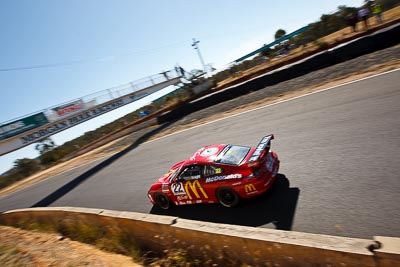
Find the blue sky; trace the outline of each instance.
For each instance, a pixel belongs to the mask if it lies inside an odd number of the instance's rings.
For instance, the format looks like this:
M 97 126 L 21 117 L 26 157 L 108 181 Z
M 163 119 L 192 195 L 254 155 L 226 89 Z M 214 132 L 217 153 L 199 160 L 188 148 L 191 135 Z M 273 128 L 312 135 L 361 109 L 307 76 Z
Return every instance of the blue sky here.
M 195 50 L 191 45 L 193 37 L 200 41 L 199 46 L 205 62 L 210 63 L 217 69 L 222 69 L 235 59 L 272 41 L 275 33 L 279 28 L 285 29 L 288 33 L 317 20 L 321 15 L 335 11 L 339 5 L 360 6 L 364 1 L 358 0 L 338 1 L 334 0 L 280 1 L 254 0 L 205 0 L 201 1 L 167 0 L 112 0 L 1 0 L 0 5 L 0 27 L 1 31 L 0 54 L 0 123 L 7 121 L 108 88 L 123 84 L 173 68 L 177 63 L 187 70 L 201 69 L 201 64 Z M 53 137 L 54 142 L 59 145 L 90 130 L 97 128 L 151 101 L 147 99 L 138 104 L 131 105 L 70 129 Z M 12 153 L 0 157 L 0 173 L 8 170 L 16 159 L 27 157 L 34 158 L 37 154 L 32 145 Z

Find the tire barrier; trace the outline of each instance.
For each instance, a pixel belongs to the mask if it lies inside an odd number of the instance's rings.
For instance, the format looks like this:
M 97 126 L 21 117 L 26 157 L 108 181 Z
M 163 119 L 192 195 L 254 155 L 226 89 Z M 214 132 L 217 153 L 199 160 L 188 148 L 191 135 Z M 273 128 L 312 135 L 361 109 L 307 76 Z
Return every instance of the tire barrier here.
M 367 36 L 362 37 L 352 41 L 324 51 L 293 64 L 283 67 L 240 84 L 233 86 L 182 105 L 157 117 L 157 122 L 161 124 L 179 119 L 187 115 L 200 110 L 235 98 L 266 87 L 307 74 L 311 72 L 325 68 L 354 58 L 390 47 L 400 43 L 400 23 L 378 31 Z
M 114 234 L 118 228 L 118 235 L 124 240 L 130 240 L 144 251 L 152 251 L 162 255 L 166 250 L 177 249 L 183 249 L 190 252 L 190 256 L 202 262 L 211 261 L 228 266 L 325 266 L 339 266 L 378 267 L 400 266 L 400 238 L 386 237 L 374 237 L 374 240 L 323 235 L 231 225 L 187 220 L 175 217 L 119 211 L 65 207 L 49 207 L 14 210 L 0 214 L 0 224 L 22 227 L 29 225 L 34 225 L 43 229 L 79 229 L 73 225 L 78 225 L 86 231 L 94 229 L 103 235 L 110 231 Z M 92 239 L 94 231 L 90 231 Z

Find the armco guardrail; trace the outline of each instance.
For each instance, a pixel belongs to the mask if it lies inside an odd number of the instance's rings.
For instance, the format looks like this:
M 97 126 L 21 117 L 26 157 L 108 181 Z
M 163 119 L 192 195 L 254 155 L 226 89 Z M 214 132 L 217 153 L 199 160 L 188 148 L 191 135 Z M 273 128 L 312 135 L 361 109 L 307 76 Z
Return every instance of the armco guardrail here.
M 373 240 L 341 237 L 249 227 L 194 221 L 173 217 L 129 212 L 94 209 L 63 207 L 51 207 L 47 208 L 37 208 L 8 211 L 0 215 L 0 223 L 7 225 L 19 226 L 33 224 L 45 226 L 55 229 L 61 225 L 85 225 L 89 227 L 84 229 L 101 229 L 101 234 L 117 229 L 140 248 L 162 254 L 165 250 L 176 249 L 183 249 L 190 252 L 191 257 L 205 261 L 210 259 L 225 266 L 240 266 L 244 265 L 257 266 L 351 266 L 368 267 L 377 266 L 381 267 L 400 266 L 400 238 L 384 237 L 377 237 Z
M 365 36 L 334 48 L 322 52 L 293 64 L 270 72 L 237 85 L 233 86 L 210 95 L 183 105 L 176 109 L 162 115 L 158 117 L 158 124 L 175 120 L 189 114 L 216 104 L 233 99 L 239 96 L 247 94 L 252 91 L 256 91 L 269 86 L 304 75 L 311 72 L 355 58 L 360 56 L 387 48 L 400 43 L 400 22 L 387 28 L 378 31 L 370 35 Z

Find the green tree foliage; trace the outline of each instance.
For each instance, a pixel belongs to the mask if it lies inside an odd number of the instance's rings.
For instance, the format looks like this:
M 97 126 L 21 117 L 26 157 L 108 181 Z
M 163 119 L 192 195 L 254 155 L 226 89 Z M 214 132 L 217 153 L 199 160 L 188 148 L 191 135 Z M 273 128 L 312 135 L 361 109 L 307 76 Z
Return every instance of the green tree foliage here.
M 58 159 L 57 155 L 54 150 L 56 148 L 56 144 L 54 142 L 51 138 L 47 138 L 42 140 L 36 144 L 35 148 L 39 153 L 40 154 L 39 158 L 42 165 L 49 165 L 57 161 Z
M 270 48 L 267 49 L 261 52 L 262 57 L 263 56 L 270 57 L 273 53 L 274 51 Z
M 9 171 L 5 174 L 1 176 L 0 177 L 0 188 L 3 188 L 11 184 L 31 175 L 35 173 L 41 169 L 41 167 L 38 161 L 33 159 L 25 158 L 21 159 L 17 159 L 14 163 L 14 168 Z
M 14 163 L 14 166 L 17 171 L 18 176 L 22 177 L 26 177 L 36 172 L 41 169 L 40 168 L 39 162 L 33 159 L 25 158 L 21 159 L 17 159 Z
M 286 31 L 282 29 L 280 29 L 276 31 L 275 36 L 274 34 L 275 40 L 276 40 L 286 35 Z
M 35 149 L 38 151 L 40 155 L 44 155 L 43 154 L 48 152 L 52 150 L 57 146 L 51 138 L 46 138 L 42 140 L 35 145 Z

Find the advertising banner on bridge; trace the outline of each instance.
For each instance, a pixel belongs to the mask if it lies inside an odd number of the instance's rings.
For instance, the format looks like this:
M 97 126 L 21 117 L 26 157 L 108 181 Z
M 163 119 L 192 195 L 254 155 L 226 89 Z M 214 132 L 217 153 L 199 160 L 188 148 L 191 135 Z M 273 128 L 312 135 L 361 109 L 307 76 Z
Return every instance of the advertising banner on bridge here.
M 156 84 L 144 89 L 122 96 L 101 104 L 97 104 L 94 100 L 87 102 L 79 100 L 47 110 L 46 116 L 42 113 L 35 115 L 41 115 L 37 117 L 34 116 L 18 121 L 6 125 L 2 125 L 0 140 L 0 155 L 2 155 L 39 141 L 45 138 L 103 114 L 133 102 L 170 85 L 176 84 L 180 78 L 176 78 L 164 83 Z M 34 118 L 38 119 L 28 127 L 28 122 L 34 120 Z M 32 130 L 23 135 L 13 136 L 29 130 Z M 12 136 L 3 141 L 6 136 Z M 57 118 L 57 116 L 65 116 L 61 118 Z M 43 120 L 38 120 L 40 117 Z
M 83 110 L 84 108 L 84 103 L 81 101 L 83 100 L 76 100 L 78 101 L 71 102 L 67 104 L 54 108 L 51 110 L 55 113 L 54 114 L 53 116 L 58 119 L 67 117 L 68 116 Z
M 47 127 L 42 127 L 36 131 L 30 133 L 26 135 L 19 138 L 23 145 L 33 143 L 76 125 L 83 122 L 98 116 L 127 104 L 133 102 L 129 97 L 124 97 L 107 103 L 88 110 L 79 112 L 75 115 L 55 122 L 50 123 Z
M 0 140 L 3 140 L 8 138 L 39 127 L 47 123 L 48 123 L 48 121 L 43 112 L 41 112 L 22 119 L 11 122 L 0 126 Z

